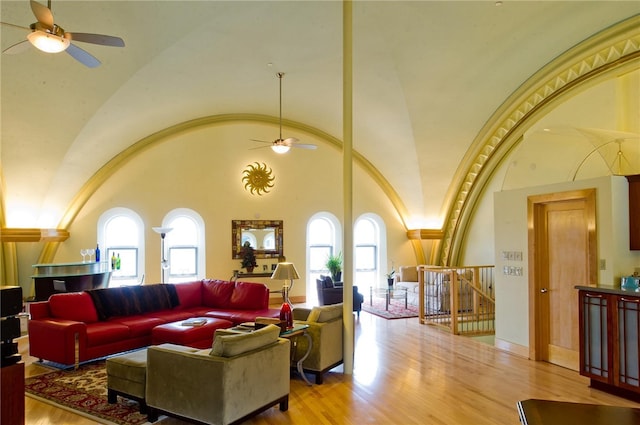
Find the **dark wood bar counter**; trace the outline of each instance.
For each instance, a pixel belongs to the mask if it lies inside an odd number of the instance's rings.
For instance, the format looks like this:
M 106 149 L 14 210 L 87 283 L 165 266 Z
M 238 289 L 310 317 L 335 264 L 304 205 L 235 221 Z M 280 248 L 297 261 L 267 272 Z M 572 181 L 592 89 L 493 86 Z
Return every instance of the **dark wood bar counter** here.
M 557 425 L 578 424 L 601 425 L 636 425 L 640 423 L 640 409 L 634 408 L 576 403 L 558 401 L 530 399 L 518 402 L 517 407 L 522 425 Z
M 110 266 L 108 262 L 81 262 L 79 263 L 39 264 L 33 265 L 36 273 L 31 277 L 34 279 L 35 295 L 35 301 L 44 301 L 48 299 L 51 294 L 62 292 L 76 292 L 90 289 L 107 288 L 111 275 Z

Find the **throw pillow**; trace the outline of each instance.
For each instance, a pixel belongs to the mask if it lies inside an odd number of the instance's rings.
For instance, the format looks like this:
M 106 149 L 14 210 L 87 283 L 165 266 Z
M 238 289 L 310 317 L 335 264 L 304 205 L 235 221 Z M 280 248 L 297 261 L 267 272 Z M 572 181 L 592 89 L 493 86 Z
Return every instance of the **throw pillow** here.
M 268 325 L 252 332 L 232 334 L 231 335 L 224 332 L 216 333 L 210 355 L 222 357 L 233 357 L 273 343 L 278 339 L 280 331 L 279 327 L 275 325 Z
M 343 306 L 342 302 L 338 304 L 323 306 L 317 306 L 312 309 L 307 319 L 308 322 L 312 322 L 321 323 L 329 321 L 343 316 L 343 311 L 342 313 Z

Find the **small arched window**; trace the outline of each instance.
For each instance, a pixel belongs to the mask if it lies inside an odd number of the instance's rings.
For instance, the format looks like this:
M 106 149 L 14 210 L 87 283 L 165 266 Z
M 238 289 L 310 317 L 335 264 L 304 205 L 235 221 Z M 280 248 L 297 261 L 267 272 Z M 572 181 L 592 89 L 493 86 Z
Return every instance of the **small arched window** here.
M 354 254 L 355 266 L 355 280 L 354 285 L 364 288 L 369 287 L 380 287 L 383 280 L 383 271 L 380 265 L 386 263 L 386 232 L 383 220 L 376 214 L 368 213 L 362 215 L 356 220 L 354 228 L 354 238 L 355 250 Z
M 167 277 L 167 281 L 173 283 L 202 279 L 206 276 L 205 263 L 205 227 L 204 222 L 199 214 L 192 210 L 184 208 L 180 208 L 169 212 L 163 221 L 162 227 L 167 227 L 173 229 L 165 235 L 165 257 L 168 261 L 168 268 L 165 272 Z
M 139 215 L 132 210 L 125 208 L 113 208 L 103 213 L 98 220 L 98 238 L 103 254 L 104 261 L 109 261 L 112 265 L 112 274 L 109 286 L 113 287 L 143 283 L 144 277 L 144 224 Z
M 308 222 L 307 227 L 307 280 L 308 284 L 307 291 L 307 302 L 313 304 L 317 303 L 316 280 L 321 275 L 328 275 L 329 271 L 326 267 L 326 262 L 329 255 L 337 254 L 342 251 L 342 232 L 340 223 L 336 217 L 332 214 L 327 212 L 321 212 L 312 216 Z

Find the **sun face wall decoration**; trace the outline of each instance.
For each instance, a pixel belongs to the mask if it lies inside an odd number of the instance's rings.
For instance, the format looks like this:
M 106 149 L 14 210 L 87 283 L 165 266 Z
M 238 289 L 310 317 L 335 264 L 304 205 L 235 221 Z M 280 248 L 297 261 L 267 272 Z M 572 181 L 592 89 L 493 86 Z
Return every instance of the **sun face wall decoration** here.
M 263 163 L 254 162 L 255 165 L 249 164 L 243 172 L 244 176 L 241 180 L 245 183 L 243 187 L 247 190 L 252 194 L 262 195 L 262 193 L 268 193 L 269 189 L 273 187 L 273 182 L 275 178 L 272 174 L 272 170 Z

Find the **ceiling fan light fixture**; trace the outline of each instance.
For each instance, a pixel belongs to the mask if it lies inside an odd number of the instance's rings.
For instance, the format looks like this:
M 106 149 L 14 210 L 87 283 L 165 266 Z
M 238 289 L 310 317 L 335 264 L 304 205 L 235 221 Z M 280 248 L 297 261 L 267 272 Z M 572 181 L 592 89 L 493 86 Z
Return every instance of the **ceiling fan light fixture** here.
M 282 154 L 287 153 L 290 149 L 290 147 L 286 145 L 282 144 L 275 144 L 271 146 L 271 148 L 275 153 Z
M 48 53 L 58 53 L 67 49 L 70 44 L 70 40 L 64 37 L 59 36 L 42 31 L 33 31 L 27 35 L 28 40 L 33 46 L 42 51 Z

